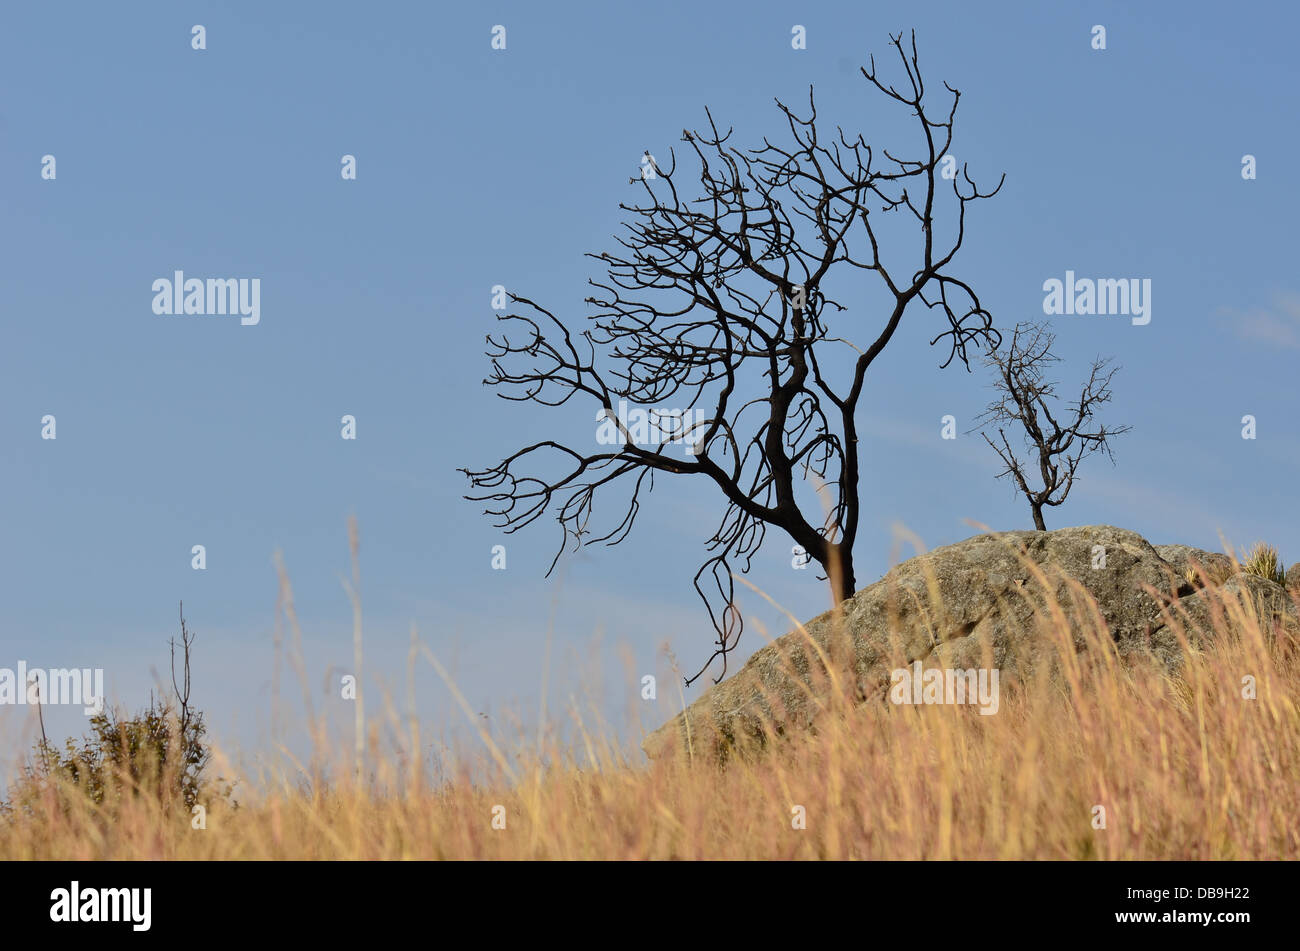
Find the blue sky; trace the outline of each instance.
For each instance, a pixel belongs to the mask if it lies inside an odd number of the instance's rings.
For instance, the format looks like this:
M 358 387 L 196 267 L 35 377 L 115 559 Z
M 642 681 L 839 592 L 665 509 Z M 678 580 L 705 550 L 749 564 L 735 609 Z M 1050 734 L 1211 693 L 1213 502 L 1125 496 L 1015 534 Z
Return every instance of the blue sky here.
M 654 727 L 679 700 L 661 646 L 692 671 L 707 657 L 711 632 L 691 584 L 719 506 L 708 486 L 662 480 L 633 536 L 620 547 L 587 549 L 544 578 L 559 530 L 546 520 L 506 540 L 471 502 L 458 467 L 490 464 L 544 432 L 582 433 L 592 426 L 586 406 L 569 415 L 506 404 L 482 384 L 492 285 L 503 284 L 579 322 L 595 263 L 582 255 L 611 247 L 644 148 L 661 160 L 708 107 L 748 146 L 781 129 L 773 97 L 798 105 L 814 85 L 822 114 L 882 146 L 912 144 L 914 132 L 856 70 L 871 55 L 893 77 L 887 34 L 915 27 L 926 81 L 963 90 L 953 154 L 985 182 L 1007 172 L 1003 193 L 974 207 L 958 266 L 1003 329 L 1042 315 L 1043 281 L 1077 275 L 1151 279 L 1152 321 L 1054 317 L 1062 380 L 1070 386 L 1095 354 L 1118 360 L 1112 417 L 1135 428 L 1116 445 L 1116 467 L 1095 459 L 1048 527 L 1104 522 L 1206 549 L 1267 539 L 1300 560 L 1300 516 L 1291 496 L 1300 468 L 1294 365 L 1300 353 L 1300 283 L 1293 264 L 1300 195 L 1287 162 L 1300 153 L 1294 6 L 1100 3 L 746 4 L 34 4 L 8 7 L 0 34 L 0 273 L 5 339 L 0 351 L 0 466 L 5 544 L 0 549 L 0 666 L 104 667 L 109 699 L 140 707 L 165 660 L 179 600 L 198 635 L 194 691 L 219 740 L 254 754 L 268 750 L 277 579 L 271 557 L 282 551 L 302 623 L 310 688 L 351 744 L 337 677 L 352 667 L 346 518 L 359 518 L 370 713 L 385 685 L 402 700 L 411 623 L 491 724 L 536 717 L 549 638 L 551 712 L 578 696 L 620 728 L 631 715 Z M 859 584 L 876 580 L 899 554 L 897 525 L 934 547 L 972 535 L 971 521 L 1007 530 L 1032 525 L 979 438 L 939 439 L 945 413 L 965 431 L 988 399 L 986 375 L 941 364 L 928 314 L 916 310 L 872 371 L 863 404 L 865 520 L 857 551 Z M 179 269 L 191 276 L 261 278 L 261 322 L 154 315 L 152 282 Z M 790 543 L 773 532 L 750 578 L 800 618 L 821 612 L 828 597 L 811 573 L 791 570 Z M 453 735 L 464 720 L 427 664 L 415 676 L 426 736 Z M 786 628 L 779 614 L 747 596 L 745 655 Z M 31 740 L 29 709 L 0 707 L 0 738 L 15 751 Z M 50 710 L 50 733 L 80 732 L 80 714 Z M 640 702 L 636 678 L 659 671 L 659 703 Z M 297 711 L 301 692 L 286 669 L 281 695 Z M 507 544 L 507 570 L 491 570 L 491 547 Z M 356 416 L 357 440 L 340 439 L 342 415 Z M 862 336 L 881 319 L 863 296 Z M 356 156 L 357 180 L 340 178 L 342 155 Z M 490 49 L 493 25 L 507 27 L 506 50 Z M 1107 27 L 1107 50 L 1091 49 L 1093 25 Z M 190 568 L 194 544 L 206 546 L 207 570 Z M 207 49 L 191 49 L 192 25 L 205 25 Z M 1242 180 L 1243 155 L 1256 156 L 1258 179 Z M 57 440 L 40 438 L 45 414 L 57 417 Z M 1241 439 L 1243 415 L 1257 417 L 1257 439 Z M 807 49 L 790 48 L 793 25 L 806 27 Z M 40 176 L 45 154 L 56 156 L 56 180 Z M 300 749 L 301 717 L 281 734 Z

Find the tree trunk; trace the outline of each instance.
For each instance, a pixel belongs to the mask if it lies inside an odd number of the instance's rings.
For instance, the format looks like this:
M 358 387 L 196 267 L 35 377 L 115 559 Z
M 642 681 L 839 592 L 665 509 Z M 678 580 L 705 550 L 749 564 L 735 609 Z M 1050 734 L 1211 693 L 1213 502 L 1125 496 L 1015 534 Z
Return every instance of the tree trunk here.
M 832 587 L 832 595 L 835 603 L 839 604 L 856 593 L 856 581 L 851 551 L 839 545 L 833 545 L 829 547 L 827 562 L 824 567 Z
M 1037 504 L 1031 503 L 1035 526 L 1038 531 L 1047 531 L 1042 514 L 1042 506 Z

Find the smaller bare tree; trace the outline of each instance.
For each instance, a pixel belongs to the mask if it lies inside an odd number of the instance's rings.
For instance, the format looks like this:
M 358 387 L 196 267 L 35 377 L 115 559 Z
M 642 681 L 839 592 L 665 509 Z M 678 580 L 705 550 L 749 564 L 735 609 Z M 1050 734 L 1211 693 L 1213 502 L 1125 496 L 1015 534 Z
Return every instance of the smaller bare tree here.
M 1098 408 L 1111 400 L 1110 382 L 1119 367 L 1111 365 L 1111 359 L 1095 359 L 1077 402 L 1066 404 L 1060 423 L 1050 405 L 1057 402 L 1056 382 L 1045 379 L 1045 370 L 1060 359 L 1051 352 L 1056 337 L 1042 323 L 1021 323 L 1015 328 L 1009 346 L 1003 350 L 989 349 L 984 362 L 996 374 L 993 386 L 998 396 L 978 419 L 976 428 L 1005 464 L 998 477 L 1009 476 L 1030 504 L 1036 529 L 1046 531 L 1043 509 L 1062 505 L 1072 487 L 1081 461 L 1101 450 L 1114 462 L 1110 439 L 1131 430 L 1129 425 L 1109 427 L 1095 420 Z M 1018 441 L 1006 431 L 1020 429 Z
M 176 643 L 175 638 L 169 639 L 172 685 L 178 703 L 179 735 L 184 738 L 187 734 L 194 714 L 190 706 L 191 678 L 190 661 L 191 646 L 196 635 L 188 629 L 183 614 L 183 602 L 179 602 L 179 613 L 183 654 L 182 675 L 180 685 L 177 681 L 176 658 Z

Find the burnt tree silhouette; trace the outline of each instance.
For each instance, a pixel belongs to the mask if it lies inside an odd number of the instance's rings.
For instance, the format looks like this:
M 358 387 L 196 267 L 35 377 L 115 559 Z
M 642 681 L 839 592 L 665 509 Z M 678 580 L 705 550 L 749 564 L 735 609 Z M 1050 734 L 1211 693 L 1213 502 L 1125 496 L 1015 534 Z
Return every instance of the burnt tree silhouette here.
M 1046 368 L 1060 359 L 1051 350 L 1056 338 L 1044 324 L 1027 322 L 1016 325 L 1009 347 L 1001 352 L 990 350 L 984 361 L 995 372 L 994 389 L 999 394 L 977 421 L 983 428 L 981 434 L 1005 465 L 997 477 L 1011 477 L 1020 494 L 1028 499 L 1037 531 L 1046 531 L 1043 508 L 1062 505 L 1072 488 L 1079 465 L 1086 456 L 1103 450 L 1114 462 L 1110 439 L 1132 430 L 1130 426 L 1109 427 L 1094 420 L 1098 408 L 1111 400 L 1110 382 L 1118 368 L 1108 359 L 1094 359 L 1087 382 L 1083 386 L 1077 404 L 1069 404 L 1059 423 L 1049 405 L 1056 400 L 1056 383 L 1045 379 Z M 1006 433 L 1007 423 L 1019 427 L 1025 458 L 1019 456 Z M 997 441 L 990 437 L 989 429 L 996 429 Z
M 860 527 L 858 409 L 866 376 L 914 303 L 938 312 L 945 328 L 930 341 L 949 340 L 944 368 L 956 357 L 968 368 L 967 344 L 1001 342 L 973 288 L 947 270 L 964 241 L 967 203 L 997 194 L 1003 183 L 986 193 L 947 155 L 960 93 L 946 83 L 942 118 L 929 112 L 913 34 L 907 50 L 901 35 L 889 37 L 907 78 L 902 91 L 878 79 L 874 60 L 860 72 L 873 87 L 915 117 L 918 136 L 913 159 L 874 149 L 860 136 L 822 135 L 811 86 L 806 117 L 776 100 L 784 124 L 780 145 L 765 137 L 761 148 L 740 150 L 706 108 L 707 129 L 682 134 L 699 176 L 678 175 L 675 150 L 666 170 L 646 151 L 633 184 L 644 192 L 638 203 L 618 206 L 631 217 L 614 252 L 587 255 L 607 266 L 605 279 L 591 281 L 589 325 L 578 332 L 547 308 L 519 294 L 508 295 L 522 310 L 497 317 L 523 333 L 522 339 L 487 336 L 493 374 L 485 381 L 507 399 L 560 407 L 577 395 L 593 400 L 599 422 L 618 435 L 611 450 L 593 452 L 548 439 L 527 446 L 486 471 L 463 470 L 498 526 L 512 533 L 542 515 L 555 501 L 563 535 L 551 569 L 569 544 L 617 544 L 628 535 L 656 473 L 700 476 L 716 484 L 727 506 L 694 581 L 718 634 L 717 648 L 691 683 L 721 654 L 724 664 L 741 631 L 731 564 L 746 572 L 770 525 L 786 532 L 824 571 L 837 603 L 857 590 L 852 550 Z M 874 273 L 882 303 L 877 322 L 837 317 L 848 310 L 826 287 L 834 273 Z M 621 519 L 607 530 L 590 527 L 597 493 L 623 477 L 630 490 Z M 677 398 L 678 411 L 654 411 L 654 424 L 638 439 L 621 412 L 624 402 L 648 405 Z M 881 237 L 895 230 L 914 246 L 911 262 L 884 261 Z M 935 209 L 947 195 L 956 213 L 945 244 L 936 233 Z M 825 487 L 827 508 L 806 488 L 802 508 L 795 492 L 802 481 Z M 561 470 L 545 477 L 524 471 L 550 455 Z M 863 350 L 845 338 L 857 326 L 875 336 Z M 704 585 L 709 575 L 722 604 L 717 612 Z M 676 455 L 669 447 L 685 439 L 691 448 Z

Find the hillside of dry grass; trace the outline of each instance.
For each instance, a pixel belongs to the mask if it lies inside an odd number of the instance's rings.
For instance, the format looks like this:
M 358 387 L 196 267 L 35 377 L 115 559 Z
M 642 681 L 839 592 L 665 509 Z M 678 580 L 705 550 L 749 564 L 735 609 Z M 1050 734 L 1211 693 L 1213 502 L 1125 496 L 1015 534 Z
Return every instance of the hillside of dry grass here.
M 381 760 L 363 783 L 346 778 L 311 785 L 298 769 L 252 783 L 237 809 L 217 796 L 207 803 L 203 826 L 170 798 L 123 787 L 99 805 L 63 780 L 48 779 L 25 790 L 0 821 L 0 858 L 37 859 L 1300 859 L 1300 656 L 1294 636 L 1261 623 L 1248 598 L 1222 598 L 1223 631 L 1204 651 L 1188 646 L 1186 663 L 1174 676 L 1154 665 L 1121 665 L 1099 617 L 1089 623 L 1083 652 L 1069 650 L 1063 614 L 1046 611 L 1041 621 L 1062 649 L 1058 673 L 1004 693 L 994 717 L 961 706 L 859 705 L 829 693 L 815 731 L 777 738 L 717 761 L 694 751 L 647 764 L 641 752 L 582 730 L 572 746 L 503 748 L 485 733 L 480 761 L 464 760 L 437 786 L 430 785 L 408 755 Z

